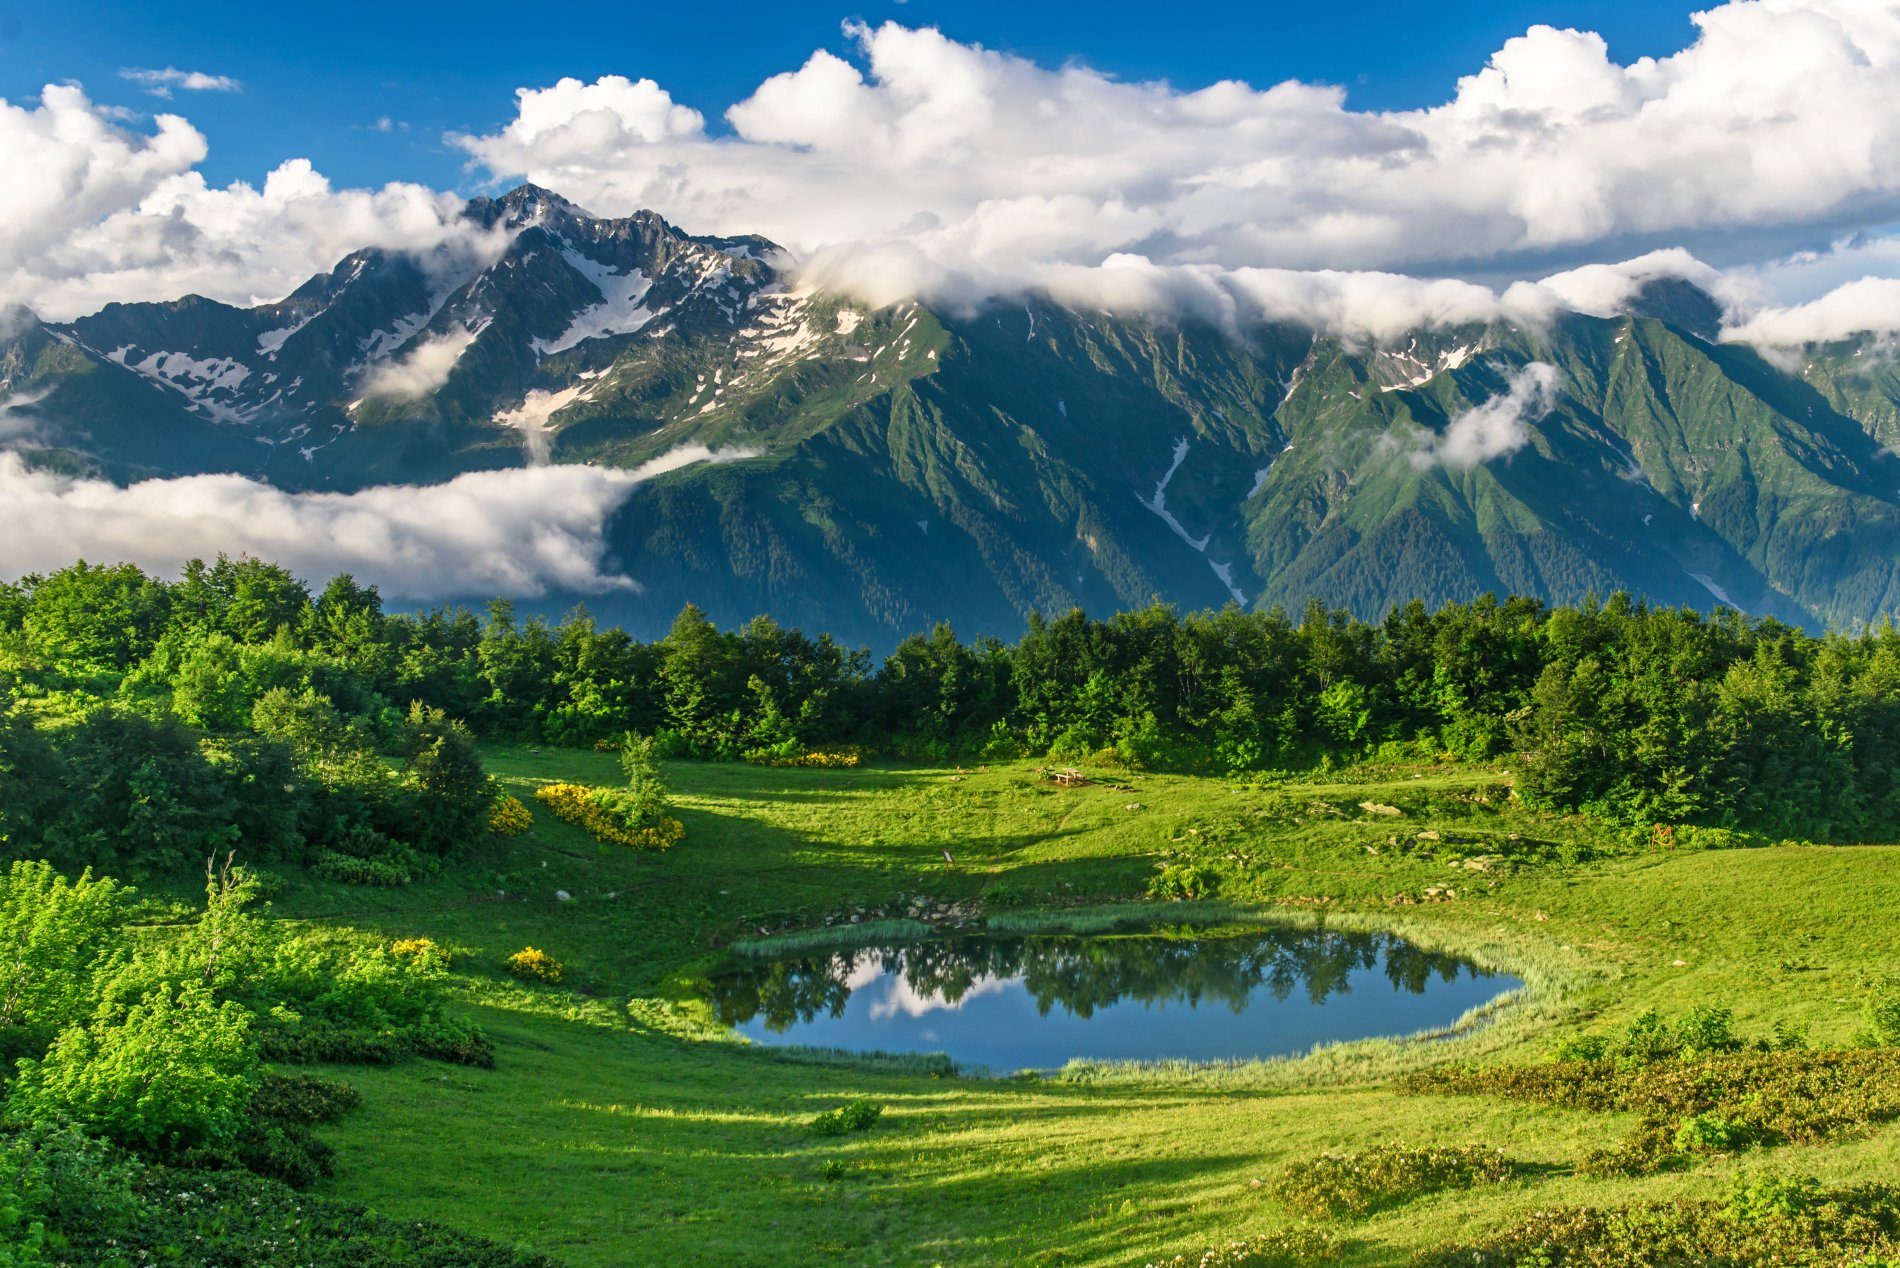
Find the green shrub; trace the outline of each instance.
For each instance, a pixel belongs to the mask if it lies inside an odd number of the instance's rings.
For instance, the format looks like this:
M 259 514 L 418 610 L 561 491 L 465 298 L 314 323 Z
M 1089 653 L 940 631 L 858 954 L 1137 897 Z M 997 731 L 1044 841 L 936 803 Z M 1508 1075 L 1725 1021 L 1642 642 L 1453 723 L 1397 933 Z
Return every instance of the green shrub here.
M 1730 1152 L 1744 1148 L 1755 1142 L 1758 1133 L 1746 1125 L 1714 1114 L 1699 1114 L 1683 1119 L 1675 1132 L 1674 1143 L 1677 1150 L 1683 1152 L 1712 1153 Z
M 1825 1195 L 1818 1180 L 1812 1177 L 1796 1177 L 1770 1175 L 1754 1178 L 1738 1174 L 1731 1177 L 1728 1196 L 1723 1212 L 1731 1219 L 1743 1222 L 1755 1222 L 1804 1215 L 1816 1209 L 1825 1201 Z
M 1417 1147 L 1384 1146 L 1349 1154 L 1326 1154 L 1287 1165 L 1269 1189 L 1277 1201 L 1310 1218 L 1357 1218 L 1438 1191 L 1501 1182 L 1513 1174 L 1513 1165 L 1499 1150 L 1473 1145 L 1460 1147 Z
M 394 888 L 409 884 L 416 878 L 409 867 L 392 857 L 363 858 L 334 851 L 321 851 L 310 869 L 314 875 L 342 884 L 387 888 Z
M 334 1176 L 336 1169 L 334 1148 L 316 1137 L 304 1126 L 270 1122 L 247 1124 L 237 1138 L 235 1161 L 252 1173 L 280 1181 L 295 1189 L 305 1189 Z
M 1294 1228 L 1229 1242 L 1222 1246 L 1211 1247 L 1195 1258 L 1183 1255 L 1148 1263 L 1146 1268 L 1294 1268 L 1299 1265 L 1337 1263 L 1341 1248 L 1330 1234 L 1315 1229 Z
M 412 1055 L 412 1050 L 402 1036 L 390 1031 L 366 1032 L 330 1025 L 307 1025 L 289 1029 L 260 1029 L 258 1036 L 258 1052 L 264 1060 L 301 1064 L 326 1063 L 376 1066 L 397 1064 Z
M 836 1109 L 819 1114 L 808 1124 L 812 1134 L 822 1137 L 831 1137 L 868 1130 L 878 1122 L 883 1112 L 881 1106 L 866 1100 L 859 1099 L 851 1101 Z
M 1862 1009 L 1862 1028 L 1856 1036 L 1856 1041 L 1866 1046 L 1900 1047 L 1900 986 L 1889 984 L 1870 993 Z
M 308 1124 L 332 1122 L 361 1104 L 361 1094 L 348 1083 L 319 1078 L 301 1073 L 268 1073 L 263 1076 L 251 1098 L 251 1112 L 254 1116 L 276 1121 Z
M 131 1187 L 139 1204 L 128 1218 L 70 1225 L 48 1222 L 66 1240 L 57 1263 L 167 1265 L 177 1268 L 249 1268 L 253 1265 L 296 1265 L 308 1268 L 555 1268 L 553 1260 L 422 1220 L 384 1217 L 358 1204 L 295 1192 L 281 1183 L 240 1170 L 210 1171 L 152 1167 L 143 1169 Z
M 495 1064 L 495 1051 L 493 1043 L 479 1027 L 452 1019 L 444 1019 L 435 1023 L 415 1028 L 410 1035 L 411 1046 L 416 1055 L 445 1062 L 480 1068 L 493 1068 Z
M 1558 1061 L 1592 1061 L 1611 1060 L 1623 1065 L 1644 1065 L 1658 1062 L 1740 1050 L 1745 1044 L 1735 1035 L 1732 1010 L 1719 1006 L 1698 1006 L 1690 1009 L 1673 1023 L 1652 1007 L 1635 1017 L 1622 1031 L 1610 1034 L 1593 1033 L 1564 1038 L 1554 1054 Z M 1788 1042 L 1789 1030 L 1777 1027 L 1774 1042 L 1757 1046 L 1799 1046 Z
M 1196 863 L 1172 863 L 1165 866 L 1151 879 L 1147 889 L 1147 897 L 1152 900 L 1169 901 L 1190 901 L 1212 896 L 1219 890 L 1219 875 L 1211 869 Z
M 1763 1264 L 1862 1265 L 1892 1264 L 1900 1249 L 1900 1189 L 1880 1183 L 1827 1191 L 1810 1179 L 1737 1179 L 1726 1201 L 1658 1201 L 1613 1208 L 1573 1207 L 1539 1210 L 1517 1224 L 1477 1242 L 1436 1248 L 1413 1261 L 1420 1268 L 1543 1268 L 1648 1268 L 1652 1265 L 1730 1265 Z
M 1492 1095 L 1605 1112 L 1635 1112 L 1641 1121 L 1618 1146 L 1587 1157 L 1584 1170 L 1603 1175 L 1644 1175 L 1679 1162 L 1687 1145 L 1677 1142 L 1687 1120 L 1710 1120 L 1689 1130 L 1689 1141 L 1713 1142 L 1718 1119 L 1736 1146 L 1819 1143 L 1871 1125 L 1900 1120 L 1900 1049 L 1824 1050 L 1783 1049 L 1734 1052 L 1637 1064 L 1608 1060 L 1443 1069 L 1405 1076 L 1398 1086 L 1411 1093 Z
M 216 1003 L 206 989 L 194 983 L 174 991 L 161 986 L 127 1007 L 107 1005 L 89 1025 L 69 1027 L 55 1039 L 43 1060 L 24 1062 L 10 1098 L 12 1108 L 32 1120 L 68 1120 L 130 1147 L 163 1152 L 229 1140 L 240 1127 L 257 1079 L 257 1052 L 249 1036 L 250 1016 L 233 1002 Z

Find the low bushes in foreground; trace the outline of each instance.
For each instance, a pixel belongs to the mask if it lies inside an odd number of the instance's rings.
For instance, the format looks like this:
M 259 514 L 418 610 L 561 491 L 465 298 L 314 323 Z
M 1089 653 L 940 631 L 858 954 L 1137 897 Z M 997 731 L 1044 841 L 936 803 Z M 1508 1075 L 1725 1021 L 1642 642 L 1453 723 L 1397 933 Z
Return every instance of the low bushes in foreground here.
M 1145 1268 L 1293 1268 L 1297 1265 L 1332 1263 L 1338 1260 L 1342 1247 L 1331 1235 L 1316 1229 L 1295 1228 L 1268 1233 L 1210 1248 L 1197 1257 L 1182 1255 L 1149 1263 Z
M 1678 1165 L 1699 1154 L 1731 1152 L 1750 1147 L 1823 1142 L 1875 1125 L 1900 1120 L 1900 1048 L 1847 1050 L 1784 1050 L 1727 1052 L 1638 1063 L 1606 1057 L 1541 1064 L 1451 1068 L 1418 1073 L 1401 1080 L 1400 1089 L 1411 1093 L 1487 1095 L 1608 1112 L 1636 1112 L 1642 1120 L 1618 1145 L 1587 1157 L 1583 1169 L 1599 1175 L 1640 1175 Z
M 1273 1197 L 1298 1213 L 1313 1218 L 1358 1218 L 1436 1192 L 1501 1182 L 1511 1177 L 1516 1167 L 1501 1151 L 1478 1145 L 1454 1147 L 1418 1147 L 1384 1146 L 1347 1154 L 1324 1154 L 1287 1165 L 1269 1188 Z
M 1644 1268 L 1658 1264 L 1705 1265 L 1798 1264 L 1818 1266 L 1892 1264 L 1900 1254 L 1900 1188 L 1881 1183 L 1829 1191 L 1810 1178 L 1736 1176 L 1725 1200 L 1649 1202 L 1614 1208 L 1568 1207 L 1537 1211 L 1518 1224 L 1478 1242 L 1433 1250 L 1413 1261 L 1422 1268 Z

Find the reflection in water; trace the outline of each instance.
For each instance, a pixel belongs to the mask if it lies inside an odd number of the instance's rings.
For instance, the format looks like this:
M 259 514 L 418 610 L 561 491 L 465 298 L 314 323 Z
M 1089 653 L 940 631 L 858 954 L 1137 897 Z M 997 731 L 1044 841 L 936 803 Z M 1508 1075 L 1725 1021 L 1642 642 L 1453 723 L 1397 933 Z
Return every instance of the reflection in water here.
M 997 938 L 974 936 L 817 953 L 774 962 L 742 961 L 710 982 L 710 1002 L 720 1020 L 758 1038 L 891 1050 L 947 1050 L 959 1060 L 1054 1065 L 1072 1056 L 1253 1056 L 1300 1050 L 1324 1040 L 1408 1031 L 1445 1023 L 1517 982 L 1387 935 L 1277 929 L 1243 935 L 1189 939 L 1162 936 Z M 1165 1029 L 1155 1027 L 1155 1010 L 1170 1010 Z

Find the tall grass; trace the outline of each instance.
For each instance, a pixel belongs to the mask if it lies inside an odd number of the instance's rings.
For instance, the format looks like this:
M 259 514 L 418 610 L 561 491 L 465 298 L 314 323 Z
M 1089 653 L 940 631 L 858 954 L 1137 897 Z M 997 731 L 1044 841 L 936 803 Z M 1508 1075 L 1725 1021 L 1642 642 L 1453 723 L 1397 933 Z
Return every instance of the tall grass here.
M 851 948 L 895 942 L 914 942 L 933 936 L 938 931 L 926 922 L 905 918 L 893 918 L 822 927 L 757 938 L 735 940 L 728 948 L 734 954 L 751 958 L 779 958 L 807 951 Z

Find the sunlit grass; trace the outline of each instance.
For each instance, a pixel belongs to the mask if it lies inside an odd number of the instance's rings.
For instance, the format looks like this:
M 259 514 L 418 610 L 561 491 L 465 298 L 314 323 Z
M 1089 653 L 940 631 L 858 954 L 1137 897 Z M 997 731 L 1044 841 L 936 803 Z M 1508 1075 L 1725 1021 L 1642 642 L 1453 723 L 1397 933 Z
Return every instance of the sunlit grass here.
M 1719 1192 L 1737 1161 L 1632 1182 L 1578 1177 L 1574 1164 L 1627 1129 L 1622 1118 L 1478 1098 L 1408 1097 L 1387 1088 L 1394 1075 L 1439 1060 L 1541 1060 L 1562 1034 L 1660 1009 L 1725 1002 L 1745 1027 L 1807 1022 L 1817 1043 L 1841 1042 L 1853 1029 L 1865 977 L 1900 963 L 1900 849 L 1799 847 L 1470 869 L 1387 844 L 1435 831 L 1446 837 L 1622 849 L 1589 823 L 1436 800 L 1497 784 L 1497 773 L 1425 768 L 1339 773 L 1281 786 L 1103 771 L 1104 784 L 1058 790 L 1023 763 L 964 769 L 777 770 L 687 763 L 667 766 L 688 838 L 664 856 L 606 849 L 542 812 L 523 838 L 484 840 L 446 874 L 397 892 L 289 886 L 278 913 L 372 936 L 430 936 L 455 951 L 457 990 L 497 1043 L 494 1072 L 427 1064 L 347 1072 L 367 1104 L 330 1132 L 344 1163 L 335 1190 L 393 1215 L 429 1216 L 539 1247 L 572 1263 L 1128 1264 L 1290 1224 L 1264 1189 L 1287 1160 L 1390 1144 L 1499 1147 L 1531 1168 L 1527 1179 L 1437 1196 L 1342 1227 L 1357 1262 L 1381 1263 L 1545 1205 Z M 987 921 L 998 932 L 1109 931 L 1137 923 L 1209 926 L 1268 920 L 1388 931 L 1520 976 L 1524 991 L 1443 1037 L 1336 1045 L 1299 1060 L 1207 1066 L 1078 1066 L 1044 1079 L 962 1080 L 917 1057 L 885 1060 L 745 1044 L 714 1024 L 693 989 L 732 950 L 791 951 Z M 1780 1151 L 1769 1160 L 1839 1182 L 1892 1173 L 1900 1162 L 1900 1134 L 1890 1128 L 1831 1147 Z M 613 754 L 497 749 L 491 767 L 517 791 L 539 780 L 617 781 Z M 1221 870 L 1223 893 L 1210 903 L 1137 905 L 1161 862 L 1191 855 Z M 873 1130 L 820 1140 L 805 1128 L 816 1114 L 861 1097 L 885 1107 Z M 560 988 L 522 985 L 505 976 L 504 957 L 532 944 L 569 966 Z

